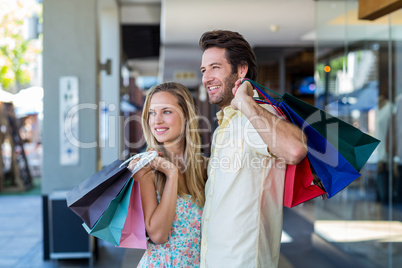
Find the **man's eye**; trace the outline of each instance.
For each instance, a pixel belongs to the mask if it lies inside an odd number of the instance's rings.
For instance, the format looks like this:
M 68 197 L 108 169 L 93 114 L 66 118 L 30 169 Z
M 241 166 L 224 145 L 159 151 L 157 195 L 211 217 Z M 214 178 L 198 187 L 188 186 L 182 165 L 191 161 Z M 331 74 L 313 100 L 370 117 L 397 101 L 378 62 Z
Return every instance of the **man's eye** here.
M 170 111 L 164 111 L 165 114 L 170 114 L 172 112 Z

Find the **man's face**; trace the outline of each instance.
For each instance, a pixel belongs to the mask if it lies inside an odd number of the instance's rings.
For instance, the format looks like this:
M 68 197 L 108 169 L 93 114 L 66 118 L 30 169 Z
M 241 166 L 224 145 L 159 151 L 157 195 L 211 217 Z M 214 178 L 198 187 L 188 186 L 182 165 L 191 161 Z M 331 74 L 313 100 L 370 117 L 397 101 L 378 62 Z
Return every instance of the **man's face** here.
M 201 68 L 200 69 L 202 73 L 202 82 L 208 93 L 209 99 L 210 104 L 216 104 L 222 108 L 229 106 L 233 97 L 232 90 L 234 86 L 236 81 L 239 77 L 236 73 L 232 73 L 232 69 L 229 63 L 226 58 L 225 49 L 213 47 L 208 49 L 204 51 L 202 58 Z

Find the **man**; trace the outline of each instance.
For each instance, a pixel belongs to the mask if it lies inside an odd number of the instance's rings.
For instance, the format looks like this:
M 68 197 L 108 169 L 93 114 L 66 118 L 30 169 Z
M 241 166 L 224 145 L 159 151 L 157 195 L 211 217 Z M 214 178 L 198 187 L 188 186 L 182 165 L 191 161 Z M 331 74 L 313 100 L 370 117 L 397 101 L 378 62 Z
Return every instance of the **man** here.
M 204 33 L 200 40 L 200 46 L 203 52 L 201 67 L 203 84 L 208 92 L 210 103 L 217 104 L 222 110 L 217 114 L 219 125 L 214 134 L 208 170 L 208 179 L 205 192 L 206 200 L 203 213 L 202 226 L 201 267 L 264 267 L 277 267 L 278 264 L 282 227 L 284 179 L 287 164 L 297 164 L 306 156 L 307 150 L 305 137 L 300 129 L 277 116 L 274 109 L 270 106 L 263 108 L 253 100 L 254 93 L 251 84 L 246 81 L 241 84 L 243 77 L 256 81 L 257 69 L 255 56 L 250 45 L 239 33 L 228 31 L 213 31 Z

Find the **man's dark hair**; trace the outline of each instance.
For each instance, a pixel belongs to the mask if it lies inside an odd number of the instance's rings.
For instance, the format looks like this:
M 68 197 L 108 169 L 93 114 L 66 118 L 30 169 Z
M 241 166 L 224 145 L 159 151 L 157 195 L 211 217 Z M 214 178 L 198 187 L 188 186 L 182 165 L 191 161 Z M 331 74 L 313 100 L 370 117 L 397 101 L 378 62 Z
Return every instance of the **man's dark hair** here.
M 226 49 L 226 57 L 228 61 L 232 68 L 232 73 L 235 73 L 237 71 L 237 67 L 246 64 L 248 65 L 248 71 L 245 77 L 255 81 L 256 81 L 257 75 L 257 69 L 256 58 L 254 53 L 250 45 L 244 38 L 240 33 L 224 30 L 212 30 L 204 33 L 201 37 L 199 43 L 200 48 L 203 52 L 208 49 L 213 47 L 222 48 Z

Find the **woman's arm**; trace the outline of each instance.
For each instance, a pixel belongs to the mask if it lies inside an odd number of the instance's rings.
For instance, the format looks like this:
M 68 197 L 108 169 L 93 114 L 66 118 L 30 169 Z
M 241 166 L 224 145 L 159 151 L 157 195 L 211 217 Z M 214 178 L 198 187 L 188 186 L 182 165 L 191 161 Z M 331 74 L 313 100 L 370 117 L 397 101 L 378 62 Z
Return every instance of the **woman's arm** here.
M 149 166 L 142 169 L 133 176 L 139 182 L 140 186 L 142 203 L 145 221 L 146 230 L 150 238 L 154 243 L 161 244 L 166 242 L 173 223 L 176 207 L 177 195 L 178 179 L 179 173 L 177 168 L 173 164 L 161 157 L 157 157 L 152 162 L 150 168 Z M 156 191 L 154 181 L 154 174 L 151 169 L 156 169 L 165 174 L 166 176 L 166 181 L 164 190 L 159 205 L 157 201 Z

